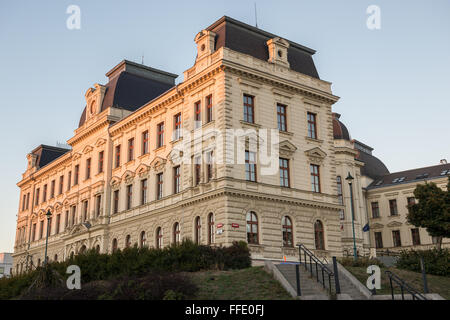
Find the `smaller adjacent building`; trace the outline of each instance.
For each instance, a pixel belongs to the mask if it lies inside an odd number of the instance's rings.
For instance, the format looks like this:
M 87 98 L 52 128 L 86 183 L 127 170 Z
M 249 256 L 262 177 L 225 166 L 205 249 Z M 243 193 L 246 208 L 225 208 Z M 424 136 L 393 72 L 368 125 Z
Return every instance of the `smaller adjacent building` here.
M 8 277 L 11 275 L 13 266 L 13 262 L 12 253 L 0 253 L 0 278 L 7 277 Z
M 450 164 L 445 162 L 438 165 L 392 173 L 385 175 L 374 180 L 367 188 L 367 202 L 370 224 L 370 235 L 371 247 L 375 247 L 378 253 L 386 251 L 399 251 L 407 249 L 427 249 L 435 247 L 437 239 L 430 236 L 425 228 L 418 228 L 407 222 L 407 216 L 408 212 L 407 205 L 416 202 L 413 192 L 418 184 L 423 184 L 427 182 L 433 182 L 442 189 L 446 191 L 448 180 L 448 175 L 450 175 Z M 442 242 L 442 247 L 450 247 L 450 239 L 444 238 Z

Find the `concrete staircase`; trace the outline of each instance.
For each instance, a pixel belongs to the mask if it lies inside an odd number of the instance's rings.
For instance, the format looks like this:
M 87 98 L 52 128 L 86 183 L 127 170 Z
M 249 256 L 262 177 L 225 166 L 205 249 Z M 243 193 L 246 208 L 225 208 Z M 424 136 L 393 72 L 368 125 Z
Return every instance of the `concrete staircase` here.
M 330 298 L 327 291 L 323 288 L 321 284 L 316 281 L 316 278 L 311 278 L 311 274 L 305 270 L 303 265 L 300 265 L 300 281 L 301 295 L 299 298 L 303 300 L 329 300 Z M 279 264 L 275 264 L 274 267 L 278 269 L 283 276 L 296 291 L 296 287 L 297 288 L 295 264 L 283 263 Z
M 364 295 L 361 291 L 365 291 L 367 295 L 370 294 L 369 290 L 366 288 L 362 288 L 362 284 L 358 282 L 356 283 L 350 279 L 348 275 L 348 270 L 347 272 L 343 272 L 340 265 L 340 267 L 338 267 L 338 274 L 341 291 L 341 294 L 345 294 L 349 296 L 352 300 L 368 300 L 369 298 L 368 296 Z M 331 264 L 327 266 L 332 270 L 333 270 L 333 265 Z

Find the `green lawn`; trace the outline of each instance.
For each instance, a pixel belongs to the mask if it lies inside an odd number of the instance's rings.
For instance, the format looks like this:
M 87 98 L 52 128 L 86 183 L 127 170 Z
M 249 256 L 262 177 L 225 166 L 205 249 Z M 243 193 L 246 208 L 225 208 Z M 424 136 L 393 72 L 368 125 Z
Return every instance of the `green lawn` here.
M 189 273 L 192 279 L 199 289 L 196 299 L 201 300 L 291 300 L 293 299 L 277 281 L 261 267 L 253 267 L 244 269 L 229 271 L 210 271 Z
M 423 292 L 423 287 L 422 274 L 420 273 L 404 270 L 390 267 L 392 268 L 381 268 L 381 289 L 377 290 L 377 294 L 391 294 L 391 291 L 389 283 L 389 279 L 385 272 L 388 269 L 405 281 L 411 286 L 420 292 Z M 448 300 L 450 299 L 450 277 L 437 276 L 433 275 L 427 275 L 428 288 L 430 293 L 438 293 L 444 298 Z M 366 273 L 366 267 L 344 267 L 350 272 L 363 284 L 365 285 L 369 274 Z M 395 293 L 401 293 L 400 289 L 396 287 Z

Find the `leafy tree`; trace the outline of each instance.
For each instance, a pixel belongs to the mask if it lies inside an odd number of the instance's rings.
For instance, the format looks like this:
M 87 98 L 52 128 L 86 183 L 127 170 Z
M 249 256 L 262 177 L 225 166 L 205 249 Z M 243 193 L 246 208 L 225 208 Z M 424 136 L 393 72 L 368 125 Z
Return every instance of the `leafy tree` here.
M 414 191 L 414 195 L 418 202 L 408 206 L 408 212 L 407 221 L 417 227 L 426 228 L 427 232 L 432 236 L 437 237 L 437 247 L 440 251 L 442 243 L 442 238 L 450 238 L 450 177 L 449 175 L 447 187 L 447 190 L 441 190 L 434 182 L 417 185 Z

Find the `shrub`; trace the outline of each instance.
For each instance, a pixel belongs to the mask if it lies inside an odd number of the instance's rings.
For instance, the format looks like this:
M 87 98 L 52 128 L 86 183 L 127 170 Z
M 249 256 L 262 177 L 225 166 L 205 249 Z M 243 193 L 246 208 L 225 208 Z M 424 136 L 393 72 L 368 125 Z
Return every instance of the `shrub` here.
M 443 276 L 450 276 L 450 250 L 446 249 L 438 250 L 434 248 L 430 250 L 414 250 L 402 251 L 396 265 L 398 268 L 417 272 L 421 272 L 420 259 L 421 255 L 424 259 L 425 270 L 427 274 L 431 274 Z

